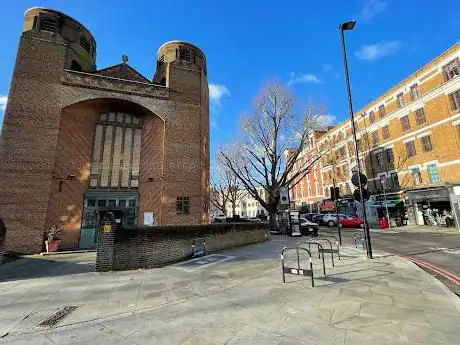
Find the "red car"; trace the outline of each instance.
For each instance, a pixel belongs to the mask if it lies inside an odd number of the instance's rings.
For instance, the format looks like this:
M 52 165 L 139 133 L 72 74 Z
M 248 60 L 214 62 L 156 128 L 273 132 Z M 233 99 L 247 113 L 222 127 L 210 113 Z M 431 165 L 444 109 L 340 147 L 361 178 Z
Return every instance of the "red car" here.
M 341 216 L 340 214 L 339 218 L 339 222 L 343 228 L 344 227 L 356 228 L 360 227 L 363 228 L 364 226 L 364 220 L 353 216 Z

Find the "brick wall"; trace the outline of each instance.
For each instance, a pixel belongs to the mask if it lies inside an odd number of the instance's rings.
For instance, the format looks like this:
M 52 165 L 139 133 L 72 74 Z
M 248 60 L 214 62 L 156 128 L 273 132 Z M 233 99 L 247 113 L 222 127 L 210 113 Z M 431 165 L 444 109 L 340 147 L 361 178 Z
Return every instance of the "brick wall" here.
M 0 217 L 0 264 L 1 266 L 3 262 L 3 258 L 5 251 L 4 245 L 5 243 L 6 231 L 6 227 L 5 227 L 2 219 Z
M 99 237 L 98 251 L 96 271 L 124 270 L 157 267 L 187 259 L 191 257 L 193 240 L 199 245 L 205 241 L 207 253 L 244 245 L 261 242 L 271 239 L 267 224 L 263 223 L 229 223 L 227 224 L 217 224 L 186 226 L 168 226 L 149 228 L 115 229 L 111 234 L 103 233 Z

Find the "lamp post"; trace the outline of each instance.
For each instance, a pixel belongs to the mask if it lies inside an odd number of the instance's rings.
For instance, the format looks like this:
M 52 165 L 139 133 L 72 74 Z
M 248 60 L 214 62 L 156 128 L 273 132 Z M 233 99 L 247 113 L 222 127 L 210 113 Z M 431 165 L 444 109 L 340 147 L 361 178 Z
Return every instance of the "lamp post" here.
M 346 81 L 348 97 L 349 108 L 355 151 L 355 157 L 357 165 L 358 175 L 361 176 L 361 165 L 359 160 L 359 156 L 354 117 L 350 84 L 346 51 L 344 32 L 351 30 L 355 27 L 356 21 L 349 21 L 344 23 L 340 24 L 339 29 L 340 29 L 345 72 Z M 359 180 L 359 185 L 360 199 L 363 206 L 364 230 L 365 237 L 366 243 L 367 257 L 371 259 L 373 258 L 370 237 L 369 227 L 367 219 L 365 205 L 365 201 L 363 195 L 363 186 L 360 177 Z

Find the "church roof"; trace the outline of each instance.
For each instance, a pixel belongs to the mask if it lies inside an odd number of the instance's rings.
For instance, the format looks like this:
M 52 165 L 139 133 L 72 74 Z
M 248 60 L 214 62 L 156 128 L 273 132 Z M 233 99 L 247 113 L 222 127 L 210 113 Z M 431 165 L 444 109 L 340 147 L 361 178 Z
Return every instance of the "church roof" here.
M 152 82 L 149 80 L 140 73 L 126 63 L 121 63 L 116 65 L 115 65 L 96 71 L 95 74 L 115 78 L 130 80 L 134 81 L 148 83 Z

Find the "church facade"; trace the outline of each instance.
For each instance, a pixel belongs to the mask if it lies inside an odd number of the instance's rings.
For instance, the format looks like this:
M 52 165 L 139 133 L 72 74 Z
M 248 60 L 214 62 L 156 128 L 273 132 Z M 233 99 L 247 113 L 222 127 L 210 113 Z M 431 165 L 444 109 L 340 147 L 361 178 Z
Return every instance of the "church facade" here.
M 166 43 L 159 48 L 156 60 L 156 71 L 151 80 L 145 77 L 128 64 L 127 56 L 123 56 L 122 63 L 103 69 L 96 69 L 96 41 L 90 32 L 76 20 L 60 12 L 42 8 L 32 8 L 25 13 L 24 29 L 21 36 L 0 141 L 0 214 L 7 228 L 6 250 L 22 253 L 36 253 L 43 250 L 47 231 L 52 226 L 61 226 L 62 248 L 93 248 L 97 241 L 97 229 L 106 212 L 112 212 L 120 226 L 200 224 L 209 222 L 209 96 L 205 55 L 199 48 L 187 42 L 175 41 Z

